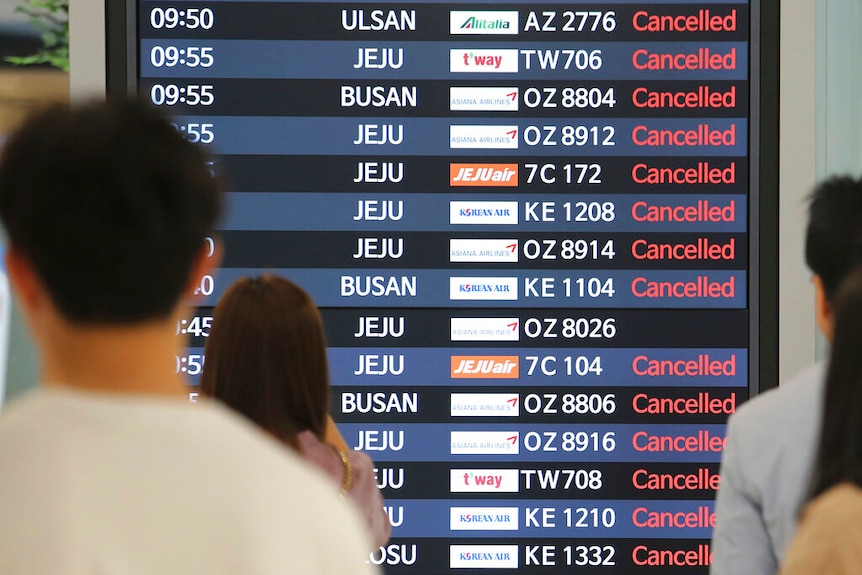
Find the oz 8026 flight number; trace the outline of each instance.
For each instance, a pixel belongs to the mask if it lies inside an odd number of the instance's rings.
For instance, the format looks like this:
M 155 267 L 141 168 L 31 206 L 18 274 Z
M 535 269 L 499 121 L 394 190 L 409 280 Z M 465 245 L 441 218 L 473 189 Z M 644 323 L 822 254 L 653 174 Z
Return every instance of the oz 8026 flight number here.
M 617 330 L 615 318 L 565 318 L 561 320 L 557 318 L 527 318 L 523 324 L 523 330 L 525 335 L 530 338 L 541 338 L 552 339 L 561 337 L 565 339 L 611 339 L 616 336 Z

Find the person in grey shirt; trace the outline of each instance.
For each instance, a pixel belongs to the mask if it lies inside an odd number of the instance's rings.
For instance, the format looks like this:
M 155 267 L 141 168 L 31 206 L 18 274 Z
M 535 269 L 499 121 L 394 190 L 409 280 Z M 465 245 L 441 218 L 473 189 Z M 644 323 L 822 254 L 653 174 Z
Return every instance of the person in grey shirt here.
M 716 501 L 716 526 L 713 534 L 711 575 L 772 575 L 776 573 L 796 529 L 801 508 L 808 496 L 821 418 L 824 366 L 817 364 L 776 389 L 767 392 L 742 405 L 728 420 L 726 445 L 720 470 L 721 482 Z M 805 247 L 806 263 L 812 272 L 815 291 L 815 315 L 818 327 L 826 339 L 831 341 L 833 325 L 831 301 L 837 287 L 856 265 L 862 263 L 862 180 L 840 177 L 825 181 L 816 188 L 811 197 Z

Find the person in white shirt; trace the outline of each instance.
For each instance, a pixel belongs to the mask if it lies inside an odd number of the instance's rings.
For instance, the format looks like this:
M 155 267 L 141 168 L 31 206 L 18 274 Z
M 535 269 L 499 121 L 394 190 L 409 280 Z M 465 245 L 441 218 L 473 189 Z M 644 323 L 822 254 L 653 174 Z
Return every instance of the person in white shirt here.
M 334 575 L 378 573 L 367 561 L 368 542 L 355 512 L 333 492 L 316 471 L 233 412 L 211 400 L 192 405 L 174 363 L 185 343 L 177 334 L 178 321 L 189 313 L 182 301 L 213 262 L 204 243 L 220 212 L 219 188 L 206 169 L 204 153 L 182 138 L 160 114 L 138 102 L 119 101 L 48 110 L 31 119 L 8 140 L 0 163 L 0 216 L 10 239 L 6 260 L 9 277 L 41 354 L 43 382 L 39 389 L 8 405 L 0 417 L 0 574 L 237 575 L 275 574 Z
M 720 487 L 716 498 L 716 526 L 713 534 L 711 575 L 773 575 L 778 571 L 797 528 L 800 511 L 810 492 L 823 402 L 825 367 L 821 361 L 790 380 L 742 405 L 728 420 L 726 446 L 722 455 Z M 814 309 L 818 327 L 828 341 L 832 340 L 834 324 L 833 299 L 838 286 L 862 260 L 862 179 L 836 177 L 820 183 L 811 195 L 805 245 L 805 259 L 812 272 L 815 291 Z

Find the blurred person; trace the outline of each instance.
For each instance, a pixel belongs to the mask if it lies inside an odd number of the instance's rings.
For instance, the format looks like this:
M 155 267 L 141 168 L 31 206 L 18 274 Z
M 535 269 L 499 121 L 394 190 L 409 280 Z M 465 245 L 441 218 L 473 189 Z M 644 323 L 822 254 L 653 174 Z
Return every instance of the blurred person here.
M 300 459 L 218 402 L 189 403 L 186 382 L 175 372 L 174 359 L 185 344 L 175 330 L 186 309 L 183 301 L 210 266 L 204 242 L 220 213 L 221 195 L 199 149 L 182 138 L 166 119 L 141 103 L 122 101 L 48 110 L 32 118 L 7 141 L 0 164 L 0 217 L 9 235 L 7 272 L 42 357 L 42 386 L 6 408 L 0 422 L 0 574 L 216 575 L 377 573 L 365 562 L 368 545 L 354 510 L 339 500 Z
M 862 568 L 862 352 L 862 268 L 857 268 L 841 286 L 835 297 L 833 346 L 826 376 L 819 444 L 813 473 L 814 477 L 810 501 L 802 515 L 802 521 L 782 564 L 781 575 L 835 574 L 839 575 L 859 573 Z
M 816 449 L 824 387 L 824 363 L 820 362 L 793 379 L 746 402 L 728 420 L 727 439 L 720 470 L 721 481 L 716 500 L 716 525 L 712 539 L 713 563 L 709 572 L 713 575 L 772 575 L 777 572 L 797 526 L 799 512 L 806 498 Z M 814 311 L 818 328 L 828 341 L 833 340 L 833 299 L 837 288 L 854 267 L 862 261 L 862 180 L 837 176 L 818 185 L 810 197 L 805 244 L 805 260 L 812 273 L 815 293 Z
M 328 424 L 334 428 L 328 415 L 330 385 L 324 327 L 318 310 L 310 296 L 293 282 L 274 275 L 240 279 L 225 292 L 214 310 L 212 325 L 205 349 L 206 359 L 200 381 L 200 393 L 219 399 L 301 454 L 333 479 L 340 493 L 355 503 L 365 518 L 374 546 L 385 545 L 392 529 L 375 479 L 372 460 L 365 453 L 333 447 L 326 439 Z

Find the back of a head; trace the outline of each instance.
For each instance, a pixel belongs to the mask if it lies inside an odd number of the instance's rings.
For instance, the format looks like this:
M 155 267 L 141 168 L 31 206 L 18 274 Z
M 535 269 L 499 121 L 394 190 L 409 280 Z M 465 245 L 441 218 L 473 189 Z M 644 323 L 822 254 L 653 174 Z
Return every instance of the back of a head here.
M 193 264 L 203 249 L 204 238 L 210 233 L 221 208 L 218 186 L 207 169 L 203 152 L 185 139 L 155 109 L 135 101 L 94 102 L 73 109 L 56 107 L 35 115 L 9 139 L 0 159 L 0 216 L 7 231 L 11 248 L 28 260 L 61 314 L 75 324 L 125 324 L 166 317 L 177 305 L 189 281 Z
M 862 180 L 846 176 L 830 178 L 818 185 L 810 197 L 808 226 L 806 231 L 805 252 L 806 262 L 812 272 L 820 277 L 827 299 L 831 301 L 838 286 L 856 265 L 862 264 Z
M 328 409 L 329 388 L 325 338 L 322 321 L 316 306 L 310 296 L 295 284 L 278 276 L 264 275 L 257 278 L 245 278 L 237 281 L 226 291 L 215 308 L 212 327 L 206 345 L 206 362 L 199 382 L 202 394 L 216 398 L 243 414 L 264 429 L 295 447 L 297 432 L 311 430 L 319 439 L 323 437 Z
M 855 267 L 836 290 L 834 296 L 835 325 L 833 342 L 827 374 L 819 448 L 812 496 L 816 496 L 838 483 L 845 481 L 851 481 L 862 487 L 862 351 L 862 271 L 862 267 Z

